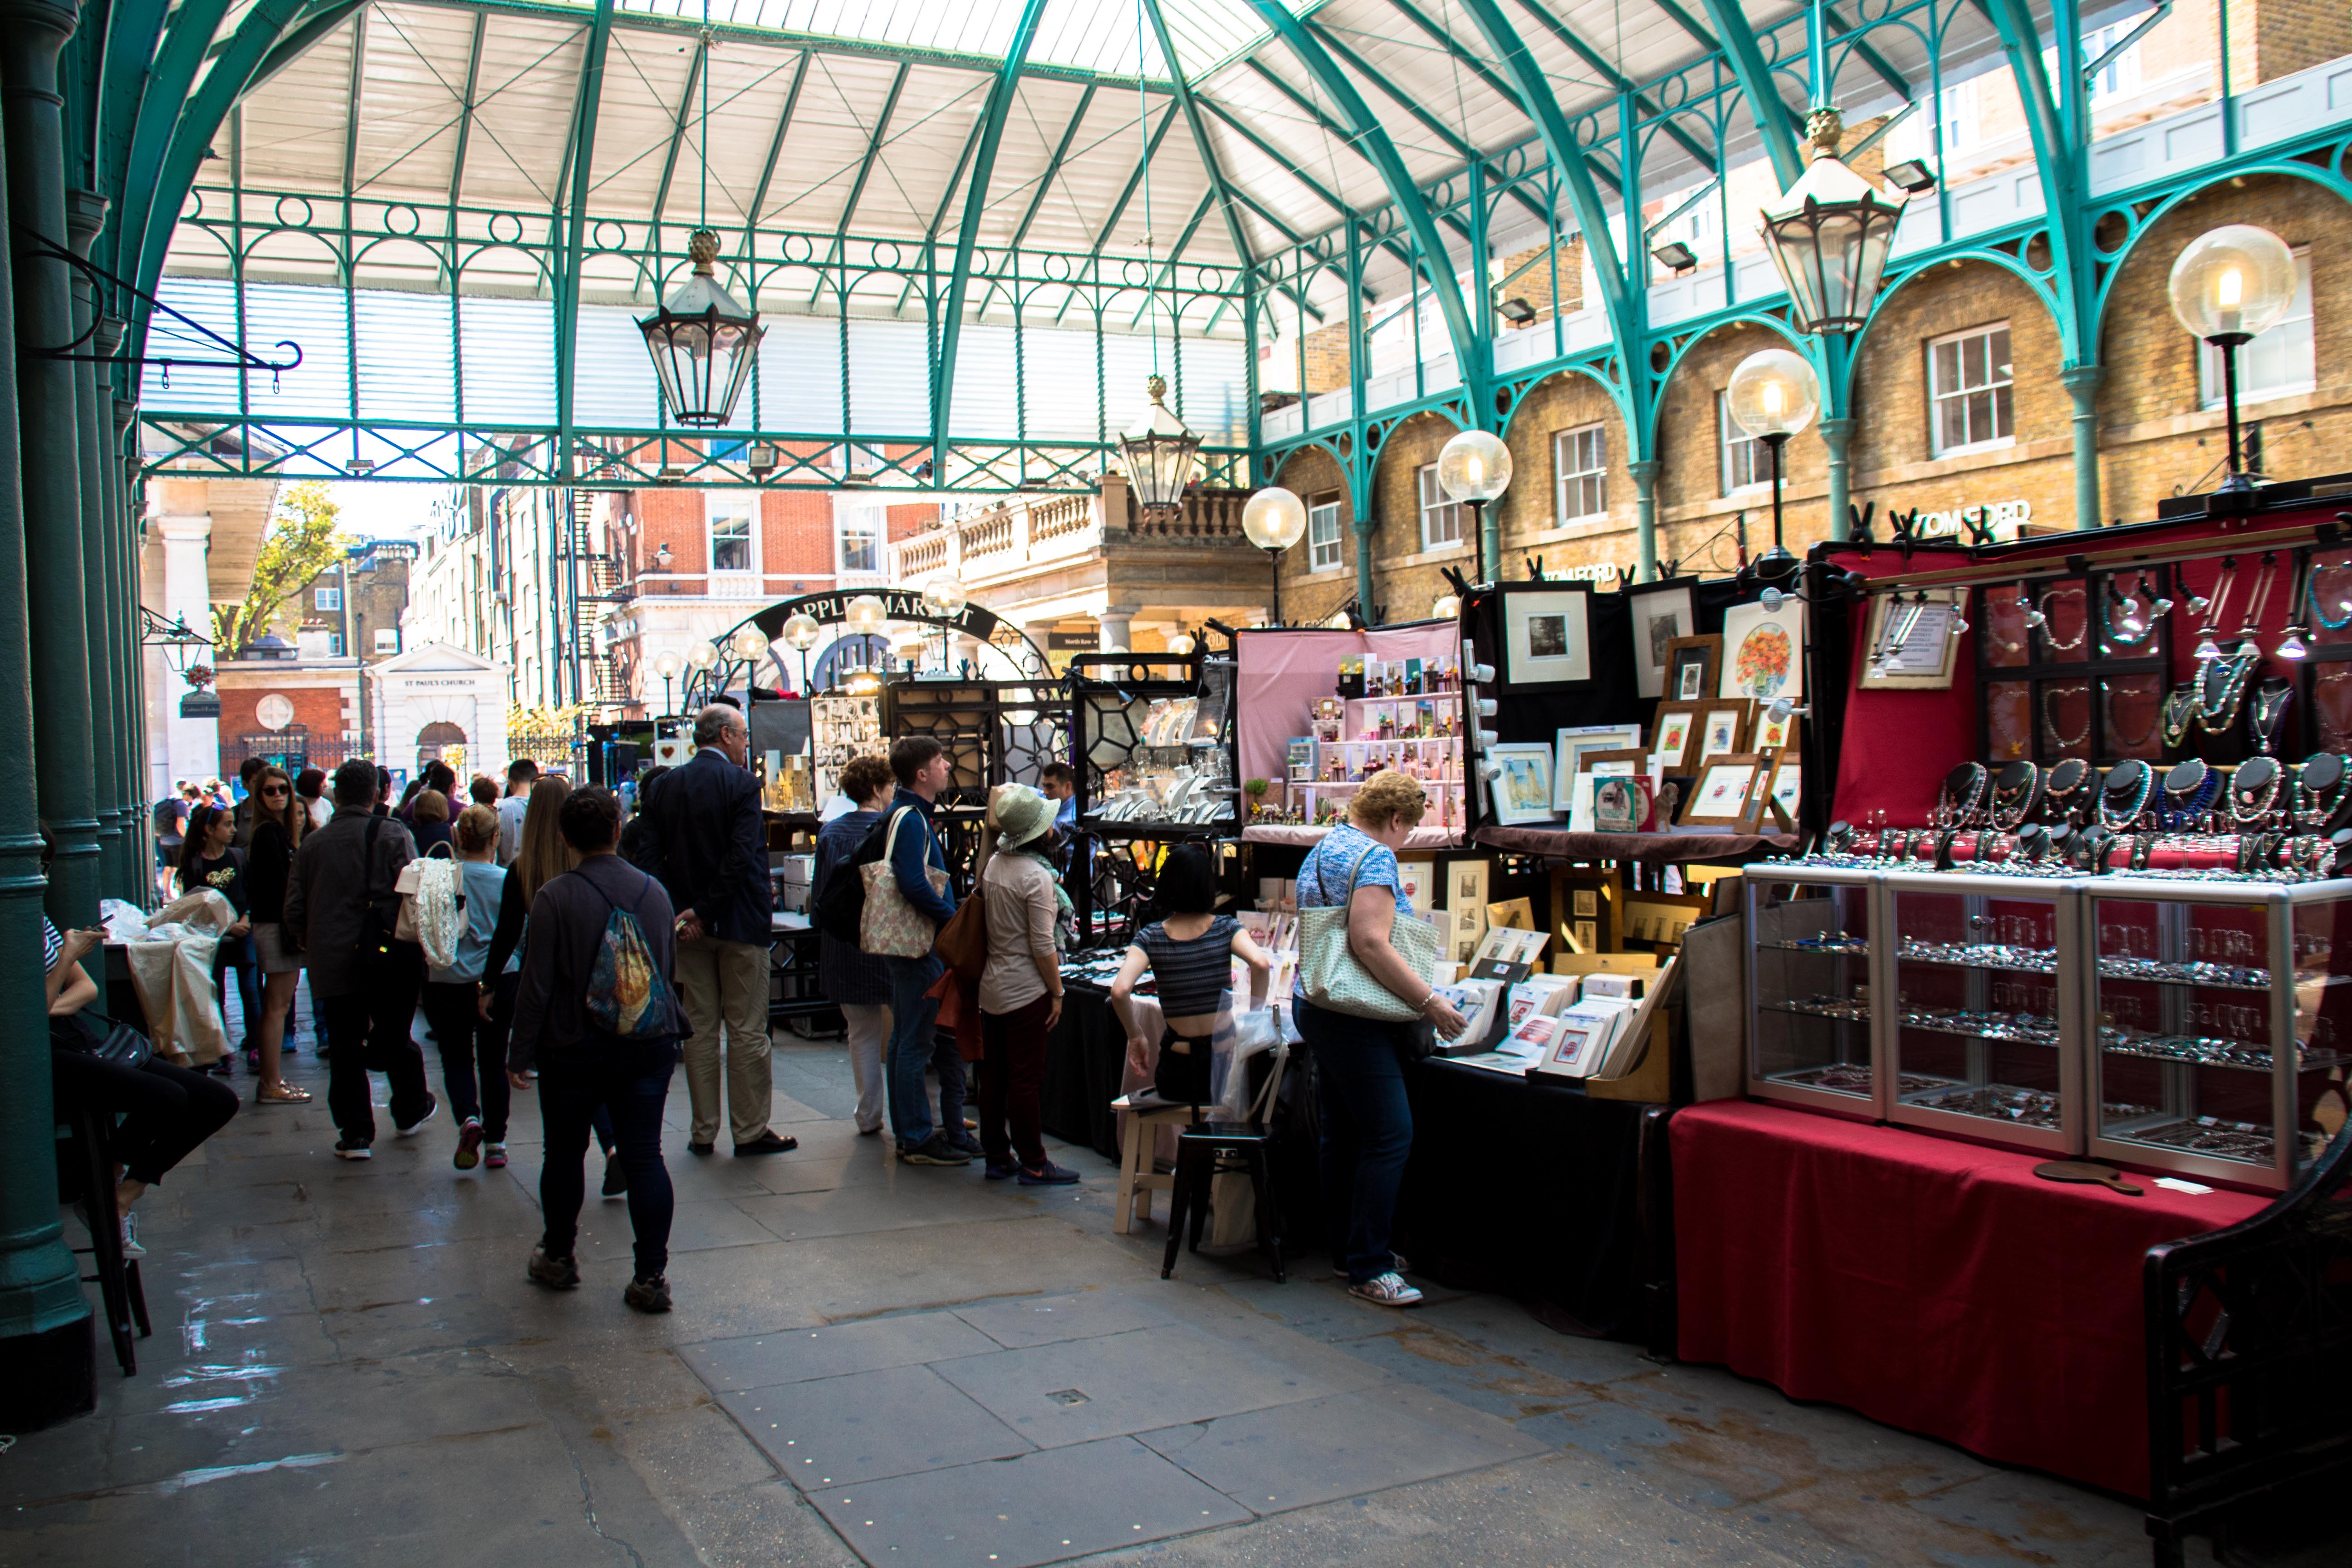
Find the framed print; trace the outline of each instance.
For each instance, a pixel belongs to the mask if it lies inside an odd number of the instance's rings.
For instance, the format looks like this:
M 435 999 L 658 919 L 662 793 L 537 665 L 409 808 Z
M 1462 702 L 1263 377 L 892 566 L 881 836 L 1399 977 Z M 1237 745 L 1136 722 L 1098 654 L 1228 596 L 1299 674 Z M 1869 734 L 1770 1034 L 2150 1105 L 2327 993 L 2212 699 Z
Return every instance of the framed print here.
M 1486 928 L 1486 906 L 1487 902 L 1489 864 L 1484 858 L 1455 860 L 1444 868 L 1447 906 L 1455 913 L 1455 963 L 1467 963 Z
M 1496 822 L 1502 826 L 1555 820 L 1557 811 L 1553 783 L 1554 748 L 1542 742 L 1499 743 L 1488 748 L 1485 755 L 1502 771 L 1490 784 Z
M 1723 639 L 1720 636 L 1691 637 L 1671 638 L 1665 654 L 1663 689 L 1665 699 L 1677 701 L 1705 701 L 1718 696 L 1719 672 L 1723 653 Z
M 1698 769 L 1696 785 L 1685 805 L 1679 825 L 1713 826 L 1737 832 L 1747 814 L 1749 796 L 1755 787 L 1760 762 L 1753 753 L 1736 753 L 1706 760 Z
M 1700 702 L 1663 701 L 1656 711 L 1653 752 L 1659 757 L 1665 773 L 1683 773 L 1698 760 L 1694 744 L 1704 707 Z
M 1557 809 L 1569 810 L 1574 781 L 1580 769 L 1580 757 L 1589 752 L 1638 747 L 1641 742 L 1641 728 L 1638 724 L 1582 726 L 1559 729 L 1556 734 L 1554 772 L 1555 805 Z
M 1794 756 L 1784 755 L 1774 764 L 1769 794 L 1791 824 L 1795 824 L 1801 795 L 1801 766 Z
M 1968 590 L 1964 587 L 1948 591 L 1944 598 L 1898 605 L 1898 595 L 1889 593 L 1872 595 L 1868 648 L 1876 657 L 1864 658 L 1860 685 L 1863 689 L 1950 689 L 1961 639 L 1955 630 L 1956 622 L 1963 626 Z
M 1667 695 L 1668 655 L 1672 642 L 1696 634 L 1692 589 L 1697 578 L 1681 577 L 1622 589 L 1629 600 L 1638 695 L 1654 699 Z
M 1790 596 L 1775 610 L 1769 610 L 1759 602 L 1729 606 L 1725 614 L 1721 673 L 1717 695 L 1768 702 L 1782 696 L 1798 704 L 1804 701 L 1805 603 Z
M 1701 764 L 1719 755 L 1741 752 L 1748 731 L 1748 704 L 1743 701 L 1710 703 L 1702 709 L 1696 729 L 1697 749 L 1696 758 L 1685 757 L 1686 767 L 1692 761 Z
M 1530 582 L 1499 584 L 1503 634 L 1502 681 L 1507 687 L 1533 689 L 1583 683 L 1591 678 L 1589 637 L 1590 583 Z
M 1559 952 L 1591 953 L 1619 950 L 1620 911 L 1623 898 L 1622 875 L 1613 868 L 1603 872 L 1588 868 L 1555 868 L 1550 874 L 1550 900 L 1552 932 Z
M 1415 910 L 1426 912 L 1435 907 L 1437 884 L 1435 860 L 1428 856 L 1402 856 L 1398 858 L 1401 889 Z
M 1757 751 L 1794 749 L 1801 732 L 1801 718 L 1792 711 L 1779 720 L 1772 718 L 1767 707 L 1759 706 L 1754 714 L 1748 749 Z

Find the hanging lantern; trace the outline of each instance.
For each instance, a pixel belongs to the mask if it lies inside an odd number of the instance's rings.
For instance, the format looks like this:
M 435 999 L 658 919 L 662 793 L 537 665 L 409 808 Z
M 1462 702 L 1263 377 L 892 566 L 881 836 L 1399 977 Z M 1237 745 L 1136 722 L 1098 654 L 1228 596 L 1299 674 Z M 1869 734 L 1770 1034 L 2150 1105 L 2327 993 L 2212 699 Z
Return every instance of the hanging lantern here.
M 694 272 L 654 315 L 638 321 L 672 418 L 688 426 L 726 425 L 754 366 L 764 330 L 756 312 L 747 310 L 715 279 L 714 266 L 719 251 L 718 235 L 707 228 L 696 228 L 688 241 Z
M 1837 154 L 1843 133 L 1842 117 L 1835 109 L 1815 108 L 1806 121 L 1811 161 L 1799 180 L 1775 203 L 1762 208 L 1762 237 L 1791 299 L 1793 324 L 1801 331 L 1819 334 L 1855 332 L 1866 323 L 1908 195 L 1889 195 L 1846 164 Z
M 1200 437 L 1163 404 L 1168 384 L 1155 374 L 1146 384 L 1152 405 L 1142 421 L 1120 436 L 1120 445 L 1129 481 L 1139 506 L 1146 516 L 1171 514 L 1181 509 L 1183 492 L 1198 475 Z

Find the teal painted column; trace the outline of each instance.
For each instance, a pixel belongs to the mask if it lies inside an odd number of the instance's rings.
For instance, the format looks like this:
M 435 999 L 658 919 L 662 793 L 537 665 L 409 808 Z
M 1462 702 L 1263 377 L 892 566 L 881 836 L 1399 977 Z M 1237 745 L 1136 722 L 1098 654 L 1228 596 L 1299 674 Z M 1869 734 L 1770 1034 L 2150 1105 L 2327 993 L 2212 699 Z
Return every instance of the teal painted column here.
M 2102 527 L 2102 512 L 2096 395 L 2105 375 L 2104 365 L 2082 364 L 2063 368 L 2060 378 L 2073 400 L 2072 429 L 2075 501 L 2075 527 L 2081 531 Z
M 76 379 L 71 363 L 24 353 L 23 345 L 59 347 L 74 338 L 70 269 L 59 261 L 26 259 L 26 246 L 34 235 L 61 246 L 66 240 L 66 195 L 58 55 L 78 22 L 78 0 L 0 0 L 0 124 L 5 126 L 9 222 L 17 237 L 12 280 L 17 343 L 20 476 L 32 643 L 42 656 L 31 666 L 34 708 L 40 720 L 33 752 L 39 811 L 55 842 L 46 906 L 60 928 L 94 925 L 99 907 L 98 817 L 89 708 L 91 685 L 82 527 Z
M 1370 552 L 1372 538 L 1377 527 L 1377 520 L 1359 513 L 1351 520 L 1351 530 L 1356 544 L 1355 574 L 1358 603 L 1367 622 L 1373 622 L 1374 594 Z M 1369 495 L 1370 486 L 1369 479 L 1363 488 Z
M 86 360 L 70 363 L 74 381 L 84 579 L 84 609 L 88 634 L 89 705 L 100 895 L 127 898 L 119 735 L 119 664 L 111 563 L 110 521 L 105 500 L 102 458 L 105 442 L 100 403 L 96 363 Z M 67 241 L 77 255 L 87 258 L 103 223 L 108 203 L 94 193 L 72 189 L 66 194 Z M 91 340 L 80 352 L 95 353 L 97 302 L 88 283 L 77 276 L 70 288 L 74 339 L 89 331 Z
M 1857 424 L 1852 416 L 1822 419 L 1819 428 L 1828 452 L 1827 471 L 1827 503 L 1829 513 L 1829 539 L 1841 541 L 1850 538 L 1849 512 L 1851 477 L 1849 462 L 1850 445 Z
M 0 1383 L 0 1429 L 22 1434 L 95 1406 L 93 1321 L 59 1220 L 40 926 L 43 893 L 36 778 L 33 679 L 21 673 L 0 679 L 0 1363 L 12 1370 Z M 28 545 L 17 443 L 0 439 L 0 671 L 32 672 L 33 625 L 29 601 Z M 0 165 L 1 207 L 16 217 L 17 87 L 34 75 L 26 56 L 48 62 L 50 78 L 61 37 L 47 21 L 28 27 L 24 5 L 0 6 L 0 83 L 4 83 L 8 157 Z M 19 427 L 17 364 L 38 375 L 56 364 L 12 355 L 0 362 L 0 431 Z M 0 290 L 0 334 L 19 342 L 14 279 Z M 13 274 L 19 247 L 0 247 L 0 279 Z M 48 115 L 54 131 L 57 118 L 53 95 Z M 62 197 L 62 164 L 54 186 Z
M 1656 528 L 1655 484 L 1663 464 L 1657 458 L 1643 458 L 1625 465 L 1636 486 L 1636 524 L 1640 560 L 1640 581 L 1648 582 L 1658 580 L 1659 574 Z
M 105 438 L 100 464 L 109 521 L 110 576 L 112 586 L 117 657 L 118 754 L 126 868 L 131 885 L 124 896 L 143 906 L 152 881 L 152 849 L 144 742 L 144 668 L 137 584 L 137 533 L 130 502 L 131 483 L 122 457 L 133 411 L 128 402 L 116 395 L 109 378 L 101 377 L 99 385 Z M 121 350 L 121 322 L 112 318 L 101 318 L 99 331 L 100 352 L 111 354 Z

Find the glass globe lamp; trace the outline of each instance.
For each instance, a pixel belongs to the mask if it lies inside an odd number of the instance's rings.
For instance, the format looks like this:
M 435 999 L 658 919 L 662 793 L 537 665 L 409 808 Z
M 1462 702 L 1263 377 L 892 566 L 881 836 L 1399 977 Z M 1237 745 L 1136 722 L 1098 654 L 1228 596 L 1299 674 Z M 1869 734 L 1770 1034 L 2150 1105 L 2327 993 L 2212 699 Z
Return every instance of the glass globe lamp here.
M 1767 348 L 1750 355 L 1734 369 L 1723 396 L 1733 422 L 1769 448 L 1772 459 L 1773 546 L 1757 563 L 1758 574 L 1768 577 L 1793 577 L 1797 563 L 1784 543 L 1782 510 L 1783 449 L 1789 438 L 1810 425 L 1820 406 L 1820 384 L 1811 364 L 1801 356 L 1785 348 Z
M 1179 633 L 1168 638 L 1166 644 L 1166 652 L 1177 656 L 1189 656 L 1196 647 L 1195 639 L 1188 634 Z
M 934 579 L 924 587 L 921 596 L 925 605 L 936 615 L 951 617 L 961 613 L 969 602 L 967 593 L 961 582 L 950 575 Z
M 1433 603 L 1431 611 L 1431 618 L 1444 620 L 1458 618 L 1461 607 L 1459 596 L 1451 594 L 1438 597 Z
M 1271 625 L 1281 625 L 1279 562 L 1281 552 L 1301 539 L 1307 524 L 1305 504 L 1294 492 L 1280 487 L 1269 487 L 1255 492 L 1244 506 L 1243 530 L 1249 542 L 1268 553 L 1272 584 Z
M 719 662 L 719 655 L 717 647 L 709 639 L 701 639 L 689 646 L 685 654 L 687 664 L 696 671 L 708 671 Z
M 2239 348 L 2276 324 L 2290 307 L 2297 290 L 2296 267 L 2290 248 L 2276 235 L 2253 225 L 2230 225 L 2211 230 L 2191 242 L 2176 260 L 2168 283 L 2172 311 L 2186 331 L 2219 351 L 2222 365 L 2229 444 L 2228 476 L 2220 488 L 2224 492 L 2250 490 L 2253 483 L 2244 470 L 2238 407 L 2237 357 Z
M 737 629 L 730 640 L 730 650 L 737 659 L 748 663 L 754 662 L 766 655 L 769 649 L 769 638 L 756 626 L 747 625 Z
M 867 636 L 878 634 L 887 619 L 887 607 L 880 596 L 869 594 L 857 596 L 849 603 L 844 615 L 844 624 L 854 634 Z
M 1513 461 L 1508 447 L 1496 436 L 1480 428 L 1457 433 L 1442 447 L 1435 468 L 1439 488 L 1455 500 L 1468 504 L 1473 511 L 1482 575 L 1490 580 L 1500 574 L 1500 548 L 1499 518 L 1490 519 L 1486 508 L 1506 491 L 1513 476 Z
M 822 637 L 822 626 L 815 617 L 802 610 L 788 617 L 781 629 L 781 639 L 796 651 L 805 653 L 813 648 Z
M 651 662 L 655 673 L 666 681 L 675 679 L 685 668 L 685 661 L 675 650 L 664 649 L 655 655 Z

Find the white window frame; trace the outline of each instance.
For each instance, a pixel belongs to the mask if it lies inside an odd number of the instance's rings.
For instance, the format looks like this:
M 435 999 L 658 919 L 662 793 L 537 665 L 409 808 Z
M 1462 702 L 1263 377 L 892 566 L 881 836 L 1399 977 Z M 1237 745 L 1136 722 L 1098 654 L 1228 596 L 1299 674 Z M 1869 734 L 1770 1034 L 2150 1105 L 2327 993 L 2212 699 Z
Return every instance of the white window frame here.
M 1607 446 L 1604 424 L 1595 423 L 1557 432 L 1553 438 L 1557 523 L 1562 525 L 1608 514 L 1607 484 Z
M 1771 467 L 1760 438 L 1748 434 L 1731 417 L 1727 392 L 1719 389 L 1716 395 L 1718 432 L 1720 494 L 1727 497 L 1769 485 Z M 1738 478 L 1744 468 L 1748 477 Z
M 1426 552 L 1463 543 L 1463 503 L 1446 497 L 1437 479 L 1437 465 L 1433 462 L 1416 469 L 1422 550 Z
M 1344 529 L 1340 515 L 1341 508 L 1339 496 L 1336 492 L 1318 499 L 1307 508 L 1308 567 L 1310 572 L 1335 570 L 1342 566 Z
M 842 575 L 880 576 L 884 571 L 885 551 L 887 541 L 887 513 L 885 508 L 871 506 L 844 506 L 835 512 L 835 558 L 837 573 Z M 871 565 L 852 565 L 850 554 L 854 538 L 863 538 L 870 536 Z
M 318 586 L 313 589 L 313 609 L 319 612 L 340 612 L 341 608 L 341 588 L 338 586 Z
M 374 655 L 397 655 L 400 651 L 400 633 L 397 627 L 377 627 L 373 635 Z
M 2281 321 L 2238 350 L 2239 395 L 2241 405 L 2307 394 L 2315 390 L 2315 325 L 2308 247 L 2293 249 L 2297 276 L 2296 295 Z M 2199 345 L 2200 404 L 2206 411 L 2221 410 L 2226 400 L 2221 351 L 2208 343 Z M 2273 362 L 2284 360 L 2283 374 L 2269 367 Z
M 330 632 L 330 658 L 340 658 L 344 657 L 344 636 L 340 630 Z
M 759 572 L 759 500 L 757 491 L 719 489 L 706 491 L 705 528 L 706 561 L 712 574 L 747 575 Z M 740 523 L 740 540 L 743 546 L 741 564 L 721 566 L 719 557 L 722 525 L 730 529 L 726 542 L 737 542 L 732 528 Z
M 2010 447 L 2015 446 L 2015 415 L 2014 339 L 2008 321 L 1984 323 L 1928 340 L 1925 346 L 1925 376 L 1930 457 L 1938 458 Z M 1994 365 L 1992 346 L 1989 341 L 1985 352 L 1988 379 L 1980 384 L 1942 387 L 1938 379 L 1938 350 L 1949 345 L 1990 338 L 1998 332 L 2007 341 L 2011 363 Z M 1944 438 L 1943 405 L 1990 393 L 1994 433 L 1979 437 L 1971 425 L 1969 439 L 1947 445 Z

